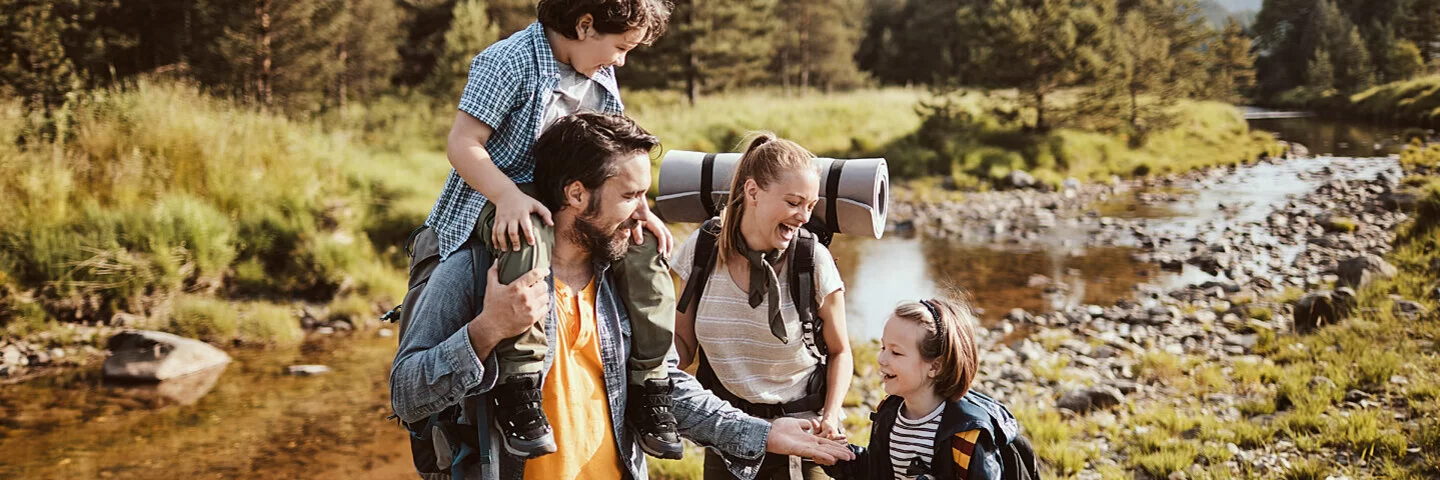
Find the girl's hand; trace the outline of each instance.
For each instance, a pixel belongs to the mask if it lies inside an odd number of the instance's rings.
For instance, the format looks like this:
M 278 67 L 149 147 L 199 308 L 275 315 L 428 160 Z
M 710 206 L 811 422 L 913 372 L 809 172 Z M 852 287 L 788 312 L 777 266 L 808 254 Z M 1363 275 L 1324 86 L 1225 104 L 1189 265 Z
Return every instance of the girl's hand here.
M 496 249 L 518 251 L 522 248 L 521 237 L 522 232 L 528 245 L 535 245 L 537 241 L 536 233 L 529 217 L 533 214 L 538 215 L 548 225 L 553 226 L 553 220 L 550 211 L 536 199 L 517 190 L 515 192 L 502 198 L 492 199 L 496 207 L 495 221 L 491 234 L 491 242 Z
M 660 219 L 647 207 L 645 210 L 645 217 L 644 222 L 636 226 L 632 233 L 632 241 L 637 245 L 643 243 L 643 234 L 641 228 L 648 230 L 657 237 L 658 243 L 658 248 L 660 255 L 668 258 L 674 247 L 674 236 Z
M 833 440 L 842 442 L 846 441 L 846 434 L 843 427 L 842 418 L 843 414 L 838 412 L 834 413 L 824 412 L 819 420 L 819 436 Z

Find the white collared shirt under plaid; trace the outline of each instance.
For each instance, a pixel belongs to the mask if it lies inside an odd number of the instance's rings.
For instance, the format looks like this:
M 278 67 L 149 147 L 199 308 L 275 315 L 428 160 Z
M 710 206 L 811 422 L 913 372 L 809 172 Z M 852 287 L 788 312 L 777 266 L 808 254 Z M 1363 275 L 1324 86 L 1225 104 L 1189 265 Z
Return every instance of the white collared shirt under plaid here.
M 542 26 L 538 22 L 492 45 L 474 57 L 458 108 L 495 129 L 485 147 L 496 166 L 517 184 L 532 182 L 534 169 L 531 147 L 541 132 L 542 115 L 560 81 L 560 70 Z M 442 261 L 463 245 L 472 233 L 486 198 L 470 187 L 453 168 L 444 188 L 424 224 L 437 232 Z M 593 75 L 592 79 L 603 87 L 600 111 L 606 113 L 622 113 L 624 108 L 621 102 L 613 67 L 606 67 Z

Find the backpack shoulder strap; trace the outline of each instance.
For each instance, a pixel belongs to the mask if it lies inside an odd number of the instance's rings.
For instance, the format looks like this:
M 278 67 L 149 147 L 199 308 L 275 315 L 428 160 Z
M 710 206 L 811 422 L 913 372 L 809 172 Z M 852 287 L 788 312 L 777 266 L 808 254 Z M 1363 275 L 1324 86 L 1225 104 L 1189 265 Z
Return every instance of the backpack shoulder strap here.
M 815 235 L 806 228 L 801 228 L 792 242 L 788 268 L 788 276 L 790 291 L 802 328 L 805 344 L 823 364 L 827 362 L 829 352 L 823 336 L 823 322 L 818 313 L 818 305 L 816 299 L 815 264 L 814 259 L 817 239 Z
M 689 277 L 686 281 L 686 286 L 680 298 L 677 302 L 677 311 L 682 314 L 688 310 L 692 301 L 698 301 L 698 296 L 703 293 L 711 273 L 715 268 L 718 255 L 717 248 L 718 238 L 720 231 L 720 220 L 717 216 L 704 222 L 701 227 L 694 250 L 693 259 Z

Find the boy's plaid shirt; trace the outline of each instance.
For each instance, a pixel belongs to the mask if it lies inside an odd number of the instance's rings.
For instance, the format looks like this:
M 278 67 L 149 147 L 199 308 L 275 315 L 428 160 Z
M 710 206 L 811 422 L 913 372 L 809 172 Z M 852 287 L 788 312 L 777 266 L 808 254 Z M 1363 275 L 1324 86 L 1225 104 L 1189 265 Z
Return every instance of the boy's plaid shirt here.
M 485 146 L 496 166 L 517 184 L 533 182 L 534 165 L 530 149 L 541 132 L 542 115 L 559 83 L 560 72 L 543 27 L 537 22 L 513 35 L 490 46 L 474 58 L 458 108 L 495 129 Z M 442 261 L 463 245 L 472 233 L 486 198 L 472 188 L 452 169 L 444 188 L 424 224 L 437 232 Z M 624 113 L 613 68 L 608 66 L 591 77 L 605 90 L 600 107 L 602 113 Z

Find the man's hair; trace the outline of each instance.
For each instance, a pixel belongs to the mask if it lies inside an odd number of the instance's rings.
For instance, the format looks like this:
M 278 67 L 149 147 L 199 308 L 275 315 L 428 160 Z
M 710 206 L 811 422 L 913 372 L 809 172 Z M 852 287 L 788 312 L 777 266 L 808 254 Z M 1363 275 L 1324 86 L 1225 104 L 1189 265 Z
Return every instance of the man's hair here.
M 978 357 L 974 334 L 974 330 L 977 319 L 969 303 L 959 298 L 936 298 L 918 302 L 904 302 L 894 310 L 894 317 L 912 322 L 924 328 L 926 333 L 919 346 L 920 356 L 928 361 L 940 360 L 940 369 L 933 383 L 934 391 L 944 399 L 957 400 L 968 392 L 978 371 Z
M 579 39 L 575 28 L 580 18 L 587 14 L 592 15 L 594 28 L 602 34 L 619 34 L 639 28 L 646 28 L 646 33 L 640 44 L 650 45 L 665 33 L 671 11 L 671 3 L 667 0 L 540 0 L 537 9 L 538 20 L 545 27 L 558 32 L 567 38 Z
M 619 171 L 616 161 L 624 155 L 638 153 L 651 153 L 659 144 L 658 139 L 627 117 L 615 114 L 582 113 L 560 118 L 547 128 L 531 148 L 535 160 L 534 183 L 540 201 L 554 213 L 565 206 L 564 190 L 567 185 L 578 181 L 587 189 L 595 191 Z

